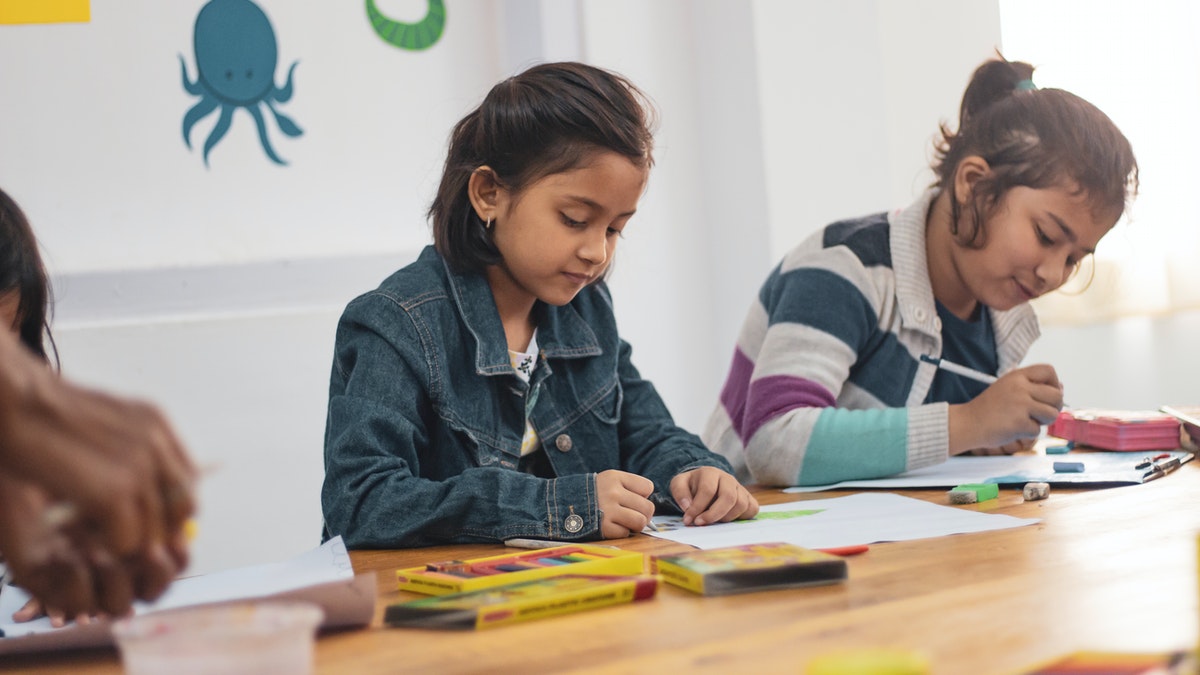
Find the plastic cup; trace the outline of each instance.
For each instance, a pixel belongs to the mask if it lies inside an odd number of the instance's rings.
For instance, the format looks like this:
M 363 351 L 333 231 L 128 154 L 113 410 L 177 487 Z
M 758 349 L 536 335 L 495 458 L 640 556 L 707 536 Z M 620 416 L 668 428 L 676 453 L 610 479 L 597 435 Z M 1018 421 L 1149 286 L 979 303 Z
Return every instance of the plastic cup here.
M 127 675 L 144 675 L 168 673 L 172 675 L 308 674 L 312 672 L 315 635 L 324 615 L 322 608 L 311 603 L 266 601 L 203 606 L 139 615 L 114 623 L 112 628 Z

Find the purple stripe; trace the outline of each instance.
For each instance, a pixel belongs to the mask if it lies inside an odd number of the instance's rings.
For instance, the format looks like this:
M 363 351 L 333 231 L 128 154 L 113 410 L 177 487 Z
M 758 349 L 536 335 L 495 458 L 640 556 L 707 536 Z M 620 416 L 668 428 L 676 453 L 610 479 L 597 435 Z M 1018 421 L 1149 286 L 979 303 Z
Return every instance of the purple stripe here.
M 792 410 L 799 408 L 823 408 L 835 406 L 836 399 L 828 390 L 811 380 L 787 375 L 776 375 L 762 378 L 751 383 L 746 402 L 746 415 L 735 426 L 744 445 L 766 423 Z
M 731 419 L 735 430 L 740 430 L 742 419 L 744 415 L 750 381 L 755 364 L 743 353 L 741 349 L 737 347 L 734 354 L 729 374 L 720 394 L 720 401 Z

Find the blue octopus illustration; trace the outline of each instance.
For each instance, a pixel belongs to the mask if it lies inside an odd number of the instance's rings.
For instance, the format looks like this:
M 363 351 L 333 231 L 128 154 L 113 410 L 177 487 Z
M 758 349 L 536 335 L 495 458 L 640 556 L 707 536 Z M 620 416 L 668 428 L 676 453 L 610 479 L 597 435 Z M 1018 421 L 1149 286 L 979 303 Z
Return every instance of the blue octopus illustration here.
M 446 12 L 443 0 L 427 0 L 427 14 L 420 22 L 410 24 L 396 21 L 386 16 L 379 11 L 374 0 L 366 0 L 366 9 L 374 31 L 382 39 L 392 45 L 402 49 L 416 51 L 428 49 L 440 39 L 444 29 L 446 18 Z
M 193 125 L 219 107 L 220 117 L 205 142 L 203 156 L 206 168 L 210 151 L 220 141 L 230 128 L 234 111 L 243 107 L 253 116 L 262 146 L 267 156 L 276 164 L 286 165 L 271 146 L 260 104 L 270 110 L 280 130 L 289 137 L 298 137 L 304 132 L 294 121 L 277 110 L 275 105 L 289 102 L 293 92 L 293 74 L 298 61 L 289 68 L 285 86 L 276 88 L 274 80 L 278 57 L 276 37 L 266 14 L 250 0 L 210 0 L 198 13 L 194 28 L 194 46 L 197 74 L 196 82 L 189 81 L 187 65 L 181 53 L 180 58 L 183 86 L 188 93 L 202 98 L 184 115 L 182 130 L 185 143 L 191 151 L 190 131 Z

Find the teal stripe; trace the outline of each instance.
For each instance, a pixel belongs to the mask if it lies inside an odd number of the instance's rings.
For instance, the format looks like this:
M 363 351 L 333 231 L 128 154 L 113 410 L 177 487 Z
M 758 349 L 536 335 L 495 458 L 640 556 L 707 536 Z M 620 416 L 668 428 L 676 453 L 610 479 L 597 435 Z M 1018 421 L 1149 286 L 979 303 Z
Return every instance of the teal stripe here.
M 826 408 L 819 414 L 808 443 L 796 485 L 823 485 L 847 480 L 879 478 L 903 472 L 907 465 L 907 441 L 908 411 L 904 408 L 892 408 L 857 410 Z

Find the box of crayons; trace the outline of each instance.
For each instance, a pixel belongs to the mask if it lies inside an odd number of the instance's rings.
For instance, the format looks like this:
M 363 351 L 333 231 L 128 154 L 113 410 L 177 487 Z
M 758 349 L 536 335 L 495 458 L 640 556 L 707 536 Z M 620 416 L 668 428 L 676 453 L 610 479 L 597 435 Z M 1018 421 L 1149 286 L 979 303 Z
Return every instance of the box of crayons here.
M 847 563 L 838 556 L 785 543 L 773 542 L 694 551 L 679 554 L 655 556 L 654 561 L 657 571 L 665 581 L 702 595 L 719 595 L 843 582 L 847 577 Z
M 385 610 L 384 621 L 387 626 L 461 629 L 481 629 L 653 598 L 657 589 L 657 577 L 648 575 L 630 576 L 592 576 L 572 574 L 508 584 L 479 590 L 427 598 L 390 605 Z
M 1105 450 L 1120 451 L 1140 451 L 1176 449 L 1180 444 L 1180 422 L 1172 416 L 1158 411 L 1076 409 L 1061 412 L 1047 428 L 1048 434 L 1077 444 Z
M 399 589 L 434 595 L 445 595 L 564 575 L 638 575 L 644 572 L 644 557 L 642 553 L 586 544 L 572 544 L 513 554 L 508 554 L 472 559 L 435 562 L 419 567 L 397 570 L 396 575 Z

